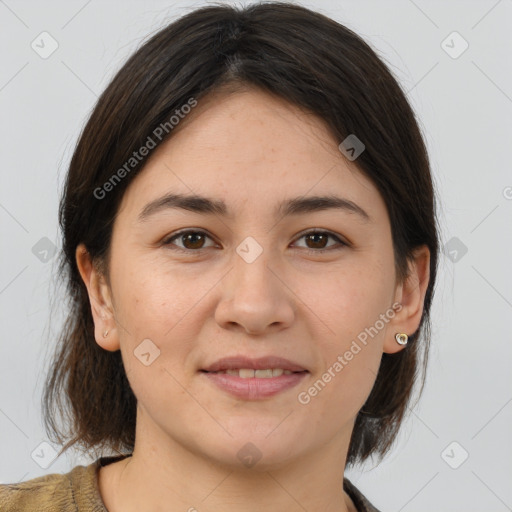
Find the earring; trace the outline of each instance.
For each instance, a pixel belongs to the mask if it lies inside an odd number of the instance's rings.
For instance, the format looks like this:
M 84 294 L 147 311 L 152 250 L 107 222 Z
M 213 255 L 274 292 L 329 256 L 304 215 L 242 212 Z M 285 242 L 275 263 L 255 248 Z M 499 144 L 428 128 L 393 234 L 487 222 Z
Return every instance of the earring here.
M 406 345 L 408 342 L 408 335 L 404 333 L 396 333 L 395 338 L 398 344 L 399 343 L 401 345 Z
M 103 337 L 106 338 L 108 335 L 109 331 L 108 329 L 103 333 Z

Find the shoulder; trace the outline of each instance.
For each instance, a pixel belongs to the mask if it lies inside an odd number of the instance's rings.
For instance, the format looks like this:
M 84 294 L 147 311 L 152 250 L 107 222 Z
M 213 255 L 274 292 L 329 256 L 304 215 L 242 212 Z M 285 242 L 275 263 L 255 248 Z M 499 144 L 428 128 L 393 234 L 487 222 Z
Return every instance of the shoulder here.
M 94 483 L 95 471 L 98 461 L 86 466 L 76 466 L 69 472 L 65 474 L 55 473 L 38 477 L 23 482 L 3 484 L 0 485 L 0 511 L 5 512 L 86 512 L 93 511 L 102 512 L 106 509 L 94 505 L 96 496 L 94 496 L 95 487 Z M 92 506 L 86 505 L 89 500 Z
M 381 512 L 374 506 L 373 506 L 367 498 L 346 478 L 344 478 L 343 483 L 343 488 L 352 500 L 358 512 Z
M 32 479 L 24 482 L 7 484 L 0 485 L 0 509 L 2 512 L 19 511 L 35 511 L 37 510 L 47 512 L 60 511 L 64 512 L 71 511 L 76 512 L 76 508 L 73 504 L 73 500 L 70 483 L 68 475 L 56 474 L 51 474 Z

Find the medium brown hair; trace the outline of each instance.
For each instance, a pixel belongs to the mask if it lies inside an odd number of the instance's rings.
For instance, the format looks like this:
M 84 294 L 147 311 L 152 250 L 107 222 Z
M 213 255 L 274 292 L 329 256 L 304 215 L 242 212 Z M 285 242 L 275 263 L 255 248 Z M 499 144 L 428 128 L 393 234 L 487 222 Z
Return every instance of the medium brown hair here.
M 125 189 L 144 166 L 144 158 L 111 187 L 105 200 L 96 193 L 165 122 L 191 98 L 200 99 L 224 86 L 252 86 L 281 98 L 323 119 L 338 142 L 354 133 L 366 146 L 354 164 L 375 184 L 385 202 L 391 224 L 397 280 L 404 281 L 414 249 L 424 244 L 430 249 L 430 276 L 420 325 L 405 349 L 395 354 L 383 354 L 375 385 L 356 419 L 346 463 L 361 462 L 373 454 L 382 456 L 388 451 L 400 427 L 416 381 L 424 382 L 430 338 L 430 312 L 438 259 L 438 235 L 434 189 L 427 152 L 416 118 L 397 80 L 371 47 L 353 31 L 321 14 L 291 3 L 265 2 L 241 8 L 221 5 L 202 7 L 169 24 L 148 39 L 122 66 L 100 97 L 79 138 L 70 163 L 60 204 L 59 217 L 63 238 L 60 266 L 69 299 L 69 310 L 49 372 L 42 399 L 45 427 L 50 438 L 64 444 L 61 453 L 73 445 L 90 450 L 99 448 L 119 452 L 132 452 L 135 443 L 136 401 L 126 376 L 120 353 L 103 350 L 95 341 L 93 320 L 87 290 L 76 267 L 75 250 L 83 242 L 94 262 L 108 275 L 108 258 L 113 224 Z M 157 147 L 173 135 L 171 129 L 159 140 L 153 136 Z M 68 428 L 66 433 L 58 424 L 56 412 L 62 416 Z

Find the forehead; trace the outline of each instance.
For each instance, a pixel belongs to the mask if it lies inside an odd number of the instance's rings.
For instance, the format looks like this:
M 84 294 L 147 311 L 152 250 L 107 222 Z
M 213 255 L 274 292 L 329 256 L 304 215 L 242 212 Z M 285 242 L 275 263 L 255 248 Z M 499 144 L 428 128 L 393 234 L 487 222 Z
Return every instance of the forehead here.
M 121 207 L 139 211 L 149 201 L 165 193 L 196 194 L 222 199 L 232 214 L 244 209 L 251 209 L 255 213 L 275 211 L 275 203 L 289 197 L 335 194 L 367 206 L 365 210 L 373 210 L 376 215 L 385 213 L 385 205 L 373 183 L 357 168 L 356 164 L 345 159 L 338 148 L 338 143 L 323 120 L 281 99 L 256 89 L 250 89 L 232 93 L 214 93 L 204 99 L 177 125 L 170 138 L 155 149 L 144 167 L 134 179 L 126 191 Z

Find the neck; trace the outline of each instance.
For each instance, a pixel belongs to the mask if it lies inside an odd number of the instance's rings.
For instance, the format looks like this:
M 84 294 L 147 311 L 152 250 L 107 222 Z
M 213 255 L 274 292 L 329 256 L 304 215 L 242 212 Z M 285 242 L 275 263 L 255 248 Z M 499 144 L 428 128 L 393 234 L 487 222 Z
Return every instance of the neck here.
M 100 491 L 106 506 L 110 512 L 149 510 L 156 511 L 171 510 L 221 512 L 250 512 L 263 508 L 269 512 L 287 511 L 292 512 L 316 511 L 343 512 L 355 511 L 354 505 L 343 489 L 343 474 L 350 436 L 337 437 L 310 453 L 305 453 L 298 457 L 284 462 L 262 465 L 263 460 L 249 469 L 238 464 L 220 463 L 194 450 L 195 446 L 185 446 L 162 432 L 149 434 L 148 429 L 142 429 L 138 423 L 135 447 L 132 456 L 102 468 L 100 472 Z

